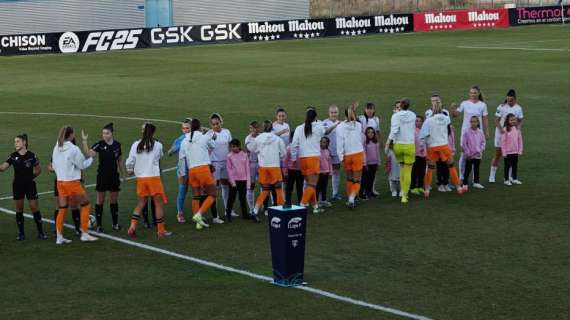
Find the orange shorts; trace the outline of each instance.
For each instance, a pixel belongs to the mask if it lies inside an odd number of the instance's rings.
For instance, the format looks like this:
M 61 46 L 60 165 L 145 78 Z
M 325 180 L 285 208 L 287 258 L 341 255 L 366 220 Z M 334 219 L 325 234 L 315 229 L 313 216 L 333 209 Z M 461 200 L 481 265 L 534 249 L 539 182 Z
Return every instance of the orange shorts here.
M 452 158 L 452 153 L 448 145 L 440 145 L 442 146 L 430 147 L 428 148 L 427 153 L 427 159 L 434 162 L 441 161 L 447 161 Z
M 204 187 L 212 185 L 216 185 L 216 183 L 213 176 L 209 165 L 205 165 L 196 167 L 190 169 L 189 172 L 188 182 L 192 188 L 197 188 Z
M 314 157 L 306 157 L 300 158 L 299 164 L 303 176 L 318 175 L 320 172 L 320 159 L 319 155 Z
M 85 196 L 86 192 L 81 183 L 78 179 L 74 181 L 57 181 L 57 187 L 59 195 L 59 197 L 81 196 Z
M 262 185 L 272 185 L 280 183 L 283 180 L 282 175 L 281 169 L 277 167 L 261 167 L 258 169 L 259 177 L 259 183 Z
M 344 166 L 346 171 L 354 171 L 352 172 L 362 171 L 363 167 L 364 159 L 364 152 L 344 156 Z
M 157 177 L 140 177 L 136 179 L 137 183 L 137 196 L 142 197 L 147 197 L 162 196 L 164 203 L 167 203 L 167 198 L 163 186 L 161 179 L 158 175 Z

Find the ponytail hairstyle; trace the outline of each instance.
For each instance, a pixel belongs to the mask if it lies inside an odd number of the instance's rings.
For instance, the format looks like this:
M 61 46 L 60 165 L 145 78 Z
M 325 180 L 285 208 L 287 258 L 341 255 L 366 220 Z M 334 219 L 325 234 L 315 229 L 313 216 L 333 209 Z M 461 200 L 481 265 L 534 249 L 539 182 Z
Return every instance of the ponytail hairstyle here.
M 103 130 L 107 130 L 111 132 L 112 134 L 114 131 L 114 127 L 112 122 L 108 124 L 103 127 Z
M 504 101 L 504 105 L 505 104 L 507 103 L 507 98 L 511 97 L 512 98 L 516 101 L 517 97 L 515 89 L 509 89 L 509 90 L 506 95 L 506 97 Z
M 311 106 L 309 106 L 306 111 L 306 114 L 304 124 L 304 129 L 305 137 L 309 138 L 312 134 L 312 123 L 316 120 L 317 116 L 317 113 L 315 109 Z
M 142 139 L 141 140 L 137 146 L 137 153 L 149 152 L 153 150 L 154 144 L 155 143 L 154 134 L 156 130 L 156 128 L 153 124 L 149 123 L 145 123 L 144 128 L 142 135 Z
M 433 115 L 434 114 L 442 113 L 442 109 L 443 111 L 441 100 L 434 106 L 432 106 Z
M 347 121 L 350 122 L 357 120 L 356 117 L 356 115 L 353 108 L 351 107 L 346 107 L 345 110 L 345 116 Z
M 58 142 L 58 147 L 63 147 L 63 145 L 69 138 L 74 132 L 73 128 L 69 126 L 65 126 L 61 128 L 60 129 L 58 135 L 57 144 Z
M 195 118 L 194 118 L 190 120 L 191 129 L 190 136 L 190 140 L 188 141 L 192 142 L 194 132 L 202 130 L 201 129 L 201 123 L 199 119 Z
M 25 148 L 27 149 L 28 147 L 28 135 L 25 133 L 23 133 L 18 135 L 15 137 L 23 141 L 24 143 Z
M 271 121 L 269 120 L 265 120 L 263 123 L 263 131 L 267 133 L 272 132 L 273 128 L 273 125 Z
M 407 98 L 403 98 L 402 100 L 401 98 L 400 104 L 400 108 L 403 110 L 408 110 L 410 106 L 410 100 Z
M 484 96 L 479 86 L 478 85 L 474 85 L 470 88 L 476 90 L 477 90 L 478 94 L 478 99 L 483 102 L 484 102 Z
M 368 102 L 365 107 L 363 114 L 366 120 L 366 125 L 368 122 L 369 118 L 366 112 L 367 108 L 369 110 L 374 110 L 374 112 L 372 118 L 376 115 L 375 112 L 375 104 L 372 102 Z

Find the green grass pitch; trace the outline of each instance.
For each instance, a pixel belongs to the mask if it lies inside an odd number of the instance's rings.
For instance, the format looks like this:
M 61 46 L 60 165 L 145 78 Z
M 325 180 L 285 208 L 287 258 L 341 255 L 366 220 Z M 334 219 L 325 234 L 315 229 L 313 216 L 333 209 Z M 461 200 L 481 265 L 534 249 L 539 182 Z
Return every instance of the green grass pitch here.
M 405 207 L 388 196 L 388 185 L 382 171 L 377 176 L 382 198 L 364 203 L 355 211 L 347 211 L 340 203 L 322 215 L 309 217 L 305 276 L 311 287 L 437 319 L 566 319 L 570 313 L 570 238 L 568 216 L 568 160 L 570 156 L 568 139 L 570 71 L 570 32 L 567 26 L 544 26 L 491 30 L 423 33 L 400 35 L 177 48 L 96 54 L 13 57 L 0 59 L 0 112 L 18 112 L 14 114 L 0 113 L 0 156 L 8 158 L 15 135 L 24 131 L 30 135 L 30 149 L 38 154 L 45 170 L 37 180 L 39 191 L 51 191 L 53 178 L 46 169 L 59 127 L 66 124 L 89 131 L 92 143 L 109 119 L 72 116 L 28 115 L 24 112 L 70 113 L 152 118 L 178 121 L 189 115 L 204 120 L 213 110 L 221 113 L 234 136 L 244 139 L 249 121 L 271 119 L 275 105 L 286 106 L 291 126 L 301 122 L 305 106 L 314 104 L 323 118 L 330 103 L 346 106 L 354 100 L 376 102 L 386 138 L 392 101 L 403 96 L 411 98 L 413 110 L 423 113 L 433 92 L 442 94 L 445 105 L 465 99 L 470 85 L 479 84 L 485 93 L 491 115 L 510 87 L 516 88 L 525 113 L 525 152 L 520 163 L 521 186 L 507 188 L 500 183 L 462 196 L 437 193 L 428 201 L 415 197 Z M 58 248 L 53 241 L 36 241 L 32 221 L 26 220 L 27 241 L 17 243 L 14 217 L 0 212 L 0 319 L 401 319 L 393 315 L 298 290 L 278 288 L 264 282 L 106 240 L 87 245 L 77 242 Z M 167 227 L 176 233 L 172 238 L 157 241 L 153 232 L 141 229 L 135 241 L 268 276 L 272 275 L 267 226 L 239 220 L 199 232 L 191 226 L 175 224 L 176 177 L 174 170 L 162 176 L 171 201 L 167 207 Z M 122 143 L 124 153 L 139 134 L 142 121 L 115 118 L 116 139 Z M 135 199 L 133 181 L 124 183 L 120 201 L 121 223 L 126 227 Z M 179 133 L 178 124 L 158 122 L 157 137 L 168 146 Z M 0 175 L 0 197 L 11 196 L 12 171 Z M 50 194 L 39 197 L 44 217 L 51 218 L 55 202 Z M 490 139 L 481 172 L 486 183 L 493 143 Z M 126 238 L 126 231 L 111 233 L 109 207 L 105 206 L 104 227 L 113 235 Z M 467 49 L 458 46 L 493 47 L 515 47 L 521 50 Z M 86 183 L 95 183 L 95 166 L 86 171 Z M 176 159 L 165 157 L 162 167 L 174 167 Z M 13 209 L 12 200 L 0 200 L 0 207 Z M 89 197 L 95 201 L 94 190 L 89 188 Z M 547 51 L 543 48 L 567 50 Z

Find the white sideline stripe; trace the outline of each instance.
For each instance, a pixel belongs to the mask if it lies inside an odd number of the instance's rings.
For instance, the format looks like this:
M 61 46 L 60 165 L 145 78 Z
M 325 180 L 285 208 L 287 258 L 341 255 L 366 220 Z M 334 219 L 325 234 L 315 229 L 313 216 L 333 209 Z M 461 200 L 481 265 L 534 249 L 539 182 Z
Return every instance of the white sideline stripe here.
M 552 48 L 535 48 L 513 47 L 500 47 L 478 46 L 458 46 L 455 48 L 466 49 L 476 49 L 497 50 L 510 50 L 531 51 L 540 51 L 559 52 L 570 52 L 570 49 Z
M 170 167 L 172 168 L 168 168 L 161 171 L 163 173 L 173 171 L 177 169 L 177 167 Z M 49 194 L 53 193 L 53 190 L 49 191 L 40 192 L 39 191 L 38 196 L 40 195 Z M 4 197 L 0 197 L 0 200 L 9 200 L 14 198 L 11 196 L 6 196 Z M 131 177 L 128 177 L 121 181 L 127 181 L 132 180 L 137 178 L 133 176 L 129 176 Z M 96 186 L 96 184 L 88 184 L 90 185 L 85 185 L 84 188 L 92 188 Z
M 114 241 L 131 246 L 157 253 L 184 260 L 223 271 L 239 274 L 245 276 L 265 282 L 271 282 L 274 280 L 270 277 L 243 270 L 191 256 L 181 254 L 156 247 L 113 236 L 106 234 L 89 231 L 89 233 L 98 237 Z M 395 315 L 405 318 L 417 320 L 433 320 L 430 318 L 392 308 L 366 302 L 319 289 L 306 286 L 293 287 L 294 288 L 332 299 Z M 0 207 L 0 211 L 10 215 L 15 215 L 15 212 L 6 208 Z M 51 224 L 55 224 L 54 220 L 43 218 L 43 221 Z M 65 227 L 69 229 L 74 229 L 74 226 L 65 223 Z M 27 219 L 33 219 L 33 216 L 29 214 L 23 214 Z
M 160 119 L 145 118 L 139 117 L 128 117 L 124 116 L 104 115 L 85 114 L 63 113 L 58 113 L 36 112 L 28 112 L 2 111 L 0 114 L 26 115 L 34 115 L 55 116 L 59 116 L 82 117 L 105 118 L 116 119 L 131 120 L 148 121 L 179 124 L 183 121 L 176 121 Z

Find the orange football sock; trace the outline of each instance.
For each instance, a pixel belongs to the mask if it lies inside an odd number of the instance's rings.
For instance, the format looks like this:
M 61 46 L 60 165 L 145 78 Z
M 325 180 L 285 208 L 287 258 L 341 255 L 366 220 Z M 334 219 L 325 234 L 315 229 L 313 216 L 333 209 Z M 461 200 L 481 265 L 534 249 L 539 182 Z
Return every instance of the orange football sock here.
M 63 234 L 65 216 L 68 210 L 67 207 L 63 208 L 60 207 L 58 211 L 58 214 L 56 220 L 56 229 L 58 234 Z

